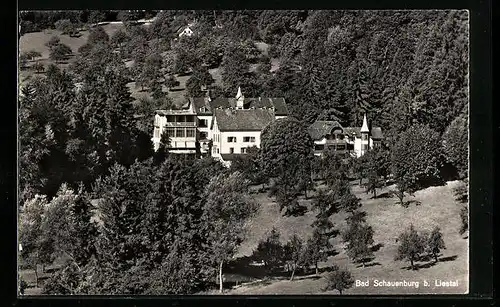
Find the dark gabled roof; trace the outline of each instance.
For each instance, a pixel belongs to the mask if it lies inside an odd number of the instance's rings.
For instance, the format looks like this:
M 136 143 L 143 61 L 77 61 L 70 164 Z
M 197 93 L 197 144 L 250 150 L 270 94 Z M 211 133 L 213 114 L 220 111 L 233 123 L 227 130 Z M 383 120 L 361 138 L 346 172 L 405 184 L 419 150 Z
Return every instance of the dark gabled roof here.
M 361 127 L 343 127 L 336 121 L 315 121 L 308 129 L 310 135 L 313 140 L 321 140 L 325 136 L 331 133 L 335 127 L 339 127 L 342 129 L 344 134 L 351 136 L 355 135 L 357 138 L 361 138 Z M 383 135 L 382 131 L 380 127 L 372 127 L 371 132 L 371 139 L 382 139 Z
M 361 136 L 361 131 L 360 133 L 361 128 L 359 127 L 345 127 L 344 129 L 344 133 L 350 135 L 354 135 L 358 138 L 362 137 Z M 383 139 L 383 135 L 382 131 L 380 127 L 372 127 L 371 132 L 370 134 L 372 139 Z
M 244 109 L 261 108 L 274 108 L 275 115 L 280 116 L 288 116 L 288 109 L 286 104 L 284 98 L 268 98 L 261 97 L 257 98 L 244 98 Z M 227 98 L 219 97 L 210 101 L 204 97 L 193 98 L 196 110 L 199 115 L 208 115 L 213 114 L 213 110 L 217 108 L 236 108 L 236 98 Z
M 196 98 L 191 98 L 194 105 L 195 111 L 196 111 L 198 115 L 212 115 L 211 107 L 207 97 L 194 97 Z
M 318 140 L 322 139 L 325 135 L 331 134 L 332 130 L 335 128 L 340 127 L 342 130 L 342 126 L 337 122 L 339 121 L 315 121 L 310 127 L 309 125 L 308 131 L 310 135 L 313 140 Z
M 214 112 L 215 120 L 220 131 L 260 131 L 266 127 L 271 122 L 276 118 L 273 111 L 269 109 L 248 109 L 238 110 L 225 108 L 227 109 L 215 109 Z

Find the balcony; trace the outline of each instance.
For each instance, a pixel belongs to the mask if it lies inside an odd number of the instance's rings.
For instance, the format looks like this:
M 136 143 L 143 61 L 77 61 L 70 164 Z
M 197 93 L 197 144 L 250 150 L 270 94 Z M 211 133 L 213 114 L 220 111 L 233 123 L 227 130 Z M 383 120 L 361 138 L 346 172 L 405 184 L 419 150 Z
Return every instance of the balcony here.
M 165 122 L 165 127 L 196 127 L 196 122 L 167 122 L 166 124 Z

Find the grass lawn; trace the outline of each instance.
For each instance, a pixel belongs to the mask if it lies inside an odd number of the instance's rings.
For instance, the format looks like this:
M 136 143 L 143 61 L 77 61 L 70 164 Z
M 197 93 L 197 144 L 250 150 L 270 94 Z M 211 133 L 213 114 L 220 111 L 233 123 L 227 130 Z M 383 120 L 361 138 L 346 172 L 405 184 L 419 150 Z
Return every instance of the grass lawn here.
M 21 53 L 33 50 L 40 52 L 42 56 L 37 60 L 45 66 L 53 62 L 49 59 L 50 51 L 49 49 L 45 44 L 49 41 L 51 37 L 55 35 L 59 37 L 61 43 L 66 45 L 72 49 L 73 54 L 77 54 L 79 48 L 86 43 L 89 33 L 88 31 L 80 31 L 80 37 L 70 37 L 67 35 L 62 35 L 61 31 L 49 29 L 39 32 L 27 33 L 20 37 L 19 42 L 19 52 Z M 110 36 L 123 27 L 122 23 L 110 23 L 102 26 L 106 33 Z M 19 79 L 21 83 L 27 78 L 32 77 L 35 73 L 30 69 L 19 71 Z M 68 66 L 67 62 L 66 64 L 58 64 L 59 67 L 64 68 Z
M 357 185 L 352 186 L 353 191 L 362 201 L 362 210 L 367 211 L 367 221 L 374 229 L 374 242 L 381 247 L 375 253 L 375 259 L 364 268 L 352 263 L 347 257 L 340 236 L 332 240 L 335 249 L 338 254 L 330 257 L 326 262 L 319 264 L 325 270 L 334 263 L 351 271 L 355 280 L 370 281 L 370 287 L 353 287 L 344 294 L 379 294 L 466 293 L 468 288 L 468 240 L 457 233 L 460 225 L 459 212 L 460 208 L 454 200 L 452 189 L 458 182 L 448 182 L 446 186 L 428 188 L 417 192 L 413 199 L 420 201 L 422 205 L 404 208 L 397 204 L 395 198 L 384 198 L 384 194 L 394 187 L 387 187 L 377 192 L 383 196 L 374 200 Z M 259 194 L 255 197 L 261 205 L 260 211 L 248 224 L 249 234 L 247 239 L 242 245 L 237 257 L 249 256 L 256 247 L 258 242 L 274 226 L 280 231 L 283 243 L 295 232 L 304 239 L 310 236 L 312 230 L 310 226 L 314 218 L 314 213 L 308 212 L 302 217 L 282 217 L 278 210 L 278 205 L 268 199 L 265 194 Z M 412 222 L 417 230 L 430 230 L 437 225 L 441 227 L 447 249 L 443 251 L 438 264 L 433 265 L 432 261 L 415 263 L 421 267 L 415 271 L 408 270 L 409 263 L 393 260 L 397 248 L 396 237 Z M 267 278 L 258 283 L 254 283 L 229 290 L 227 294 L 323 294 L 322 289 L 325 285 L 325 273 L 321 273 L 319 279 L 315 276 L 300 276 L 290 283 L 287 277 L 275 278 Z M 419 282 L 419 288 L 409 287 L 375 287 L 373 280 Z M 437 279 L 444 280 L 459 280 L 459 286 L 447 288 L 434 286 Z M 333 215 L 332 220 L 339 229 L 345 226 L 345 213 Z M 430 284 L 427 288 L 423 286 L 424 279 Z M 336 290 L 325 294 L 339 294 Z
M 70 37 L 67 35 L 62 35 L 60 31 L 53 29 L 48 29 L 40 32 L 27 33 L 20 37 L 19 44 L 19 50 L 21 53 L 32 50 L 40 52 L 42 54 L 42 58 L 47 59 L 50 53 L 49 48 L 45 44 L 49 41 L 51 37 L 55 35 L 59 37 L 61 43 L 66 45 L 72 49 L 73 53 L 77 53 L 78 48 L 79 48 L 86 43 L 89 33 L 88 31 L 80 31 L 80 37 Z M 101 26 L 109 36 L 112 36 L 115 32 L 124 26 L 120 23 L 109 23 Z

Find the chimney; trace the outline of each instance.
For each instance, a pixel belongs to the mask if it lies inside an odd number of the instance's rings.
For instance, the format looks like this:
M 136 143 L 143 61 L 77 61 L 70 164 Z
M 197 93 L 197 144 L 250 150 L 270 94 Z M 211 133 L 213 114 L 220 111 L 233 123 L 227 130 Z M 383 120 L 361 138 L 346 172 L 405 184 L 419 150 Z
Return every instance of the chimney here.
M 237 101 L 236 102 L 236 108 L 239 109 L 243 109 L 244 96 L 243 95 L 241 92 L 241 89 L 242 88 L 238 87 L 238 92 L 236 96 Z

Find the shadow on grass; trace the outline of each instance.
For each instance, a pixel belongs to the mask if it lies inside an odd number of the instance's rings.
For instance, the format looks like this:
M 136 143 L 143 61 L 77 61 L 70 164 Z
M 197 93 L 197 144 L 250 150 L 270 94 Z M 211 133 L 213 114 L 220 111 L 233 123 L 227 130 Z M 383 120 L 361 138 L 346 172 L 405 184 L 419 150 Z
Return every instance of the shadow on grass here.
M 455 255 L 451 256 L 438 258 L 439 262 L 444 262 L 453 261 L 457 259 L 458 257 L 458 255 Z
M 286 217 L 292 216 L 294 217 L 303 216 L 308 210 L 307 206 L 301 205 L 299 205 L 293 208 L 287 208 L 285 209 L 284 216 L 288 216 Z
M 372 197 L 372 199 L 388 198 L 392 198 L 393 196 L 392 194 L 388 192 L 384 192 L 384 193 L 379 194 L 375 197 Z
M 404 208 L 408 208 L 410 205 L 415 204 L 416 206 L 420 206 L 422 203 L 420 201 L 414 200 L 410 200 L 408 201 L 404 201 L 402 205 Z M 397 205 L 401 205 L 401 204 L 398 200 L 396 203 Z
M 422 257 L 418 260 L 421 261 L 428 261 L 427 263 L 419 264 L 415 264 L 414 266 L 414 270 L 424 269 L 432 267 L 442 262 L 455 261 L 458 257 L 458 255 L 454 255 L 452 256 L 438 258 L 438 262 L 435 262 L 434 258 L 431 256 Z M 401 269 L 404 269 L 411 270 L 411 266 L 406 266 Z
M 383 243 L 379 243 L 375 245 L 374 244 L 371 248 L 371 251 L 375 252 L 381 250 L 379 249 L 385 245 Z
M 330 250 L 328 251 L 327 252 L 327 256 L 330 257 L 330 256 L 332 257 L 337 255 L 340 253 L 336 250 Z
M 368 262 L 370 263 L 365 263 L 364 267 L 363 264 L 360 264 L 356 265 L 356 268 L 371 267 L 376 266 L 380 266 L 382 265 L 378 262 Z

